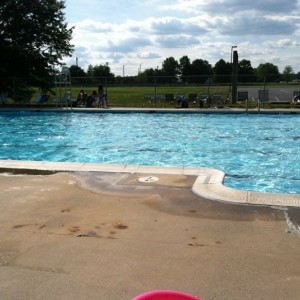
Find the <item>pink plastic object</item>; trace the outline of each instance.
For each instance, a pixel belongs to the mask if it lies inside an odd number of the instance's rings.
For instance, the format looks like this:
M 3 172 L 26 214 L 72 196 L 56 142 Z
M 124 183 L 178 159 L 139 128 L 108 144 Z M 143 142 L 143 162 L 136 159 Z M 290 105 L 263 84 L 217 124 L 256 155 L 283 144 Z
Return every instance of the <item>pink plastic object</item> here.
M 178 291 L 160 290 L 155 290 L 157 291 L 152 291 L 144 293 L 133 298 L 132 300 L 201 300 L 200 298 L 190 295 Z

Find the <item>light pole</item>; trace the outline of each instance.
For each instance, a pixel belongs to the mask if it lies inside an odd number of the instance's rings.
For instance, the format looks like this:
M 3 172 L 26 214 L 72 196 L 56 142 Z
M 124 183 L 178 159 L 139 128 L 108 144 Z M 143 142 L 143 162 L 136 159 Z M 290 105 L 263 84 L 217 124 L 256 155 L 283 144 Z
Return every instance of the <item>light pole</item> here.
M 233 49 L 238 47 L 236 46 L 231 46 L 231 65 L 232 67 L 233 53 Z
M 231 49 L 231 66 L 232 70 L 231 83 L 232 87 L 231 92 L 231 102 L 232 104 L 236 104 L 237 100 L 238 79 L 238 54 L 237 50 L 232 50 L 238 47 L 236 46 L 232 46 Z
M 231 72 L 232 70 L 231 75 L 231 83 L 229 84 L 229 88 L 228 99 L 231 103 L 232 100 L 232 95 L 230 99 L 230 97 L 232 89 L 232 85 L 233 71 L 233 49 L 238 47 L 235 45 L 233 46 L 231 46 L 231 55 L 230 53 L 231 57 L 230 60 Z

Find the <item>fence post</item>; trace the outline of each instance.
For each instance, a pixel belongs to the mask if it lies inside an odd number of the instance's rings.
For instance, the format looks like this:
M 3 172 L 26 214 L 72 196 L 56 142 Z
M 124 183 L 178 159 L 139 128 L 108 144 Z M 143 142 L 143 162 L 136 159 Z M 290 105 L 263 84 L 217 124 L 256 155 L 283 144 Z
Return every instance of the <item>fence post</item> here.
M 14 77 L 13 80 L 13 99 L 15 106 L 16 104 L 16 77 Z

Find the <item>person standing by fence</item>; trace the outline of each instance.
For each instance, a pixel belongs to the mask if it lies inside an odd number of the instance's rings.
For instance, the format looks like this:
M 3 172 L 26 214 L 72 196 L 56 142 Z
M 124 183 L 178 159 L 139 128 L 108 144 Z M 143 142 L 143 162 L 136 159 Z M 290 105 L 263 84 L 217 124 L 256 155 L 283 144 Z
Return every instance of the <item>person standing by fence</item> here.
M 104 93 L 104 89 L 102 85 L 100 84 L 98 87 L 98 94 L 97 107 L 107 108 L 107 98 L 106 100 L 107 95 Z

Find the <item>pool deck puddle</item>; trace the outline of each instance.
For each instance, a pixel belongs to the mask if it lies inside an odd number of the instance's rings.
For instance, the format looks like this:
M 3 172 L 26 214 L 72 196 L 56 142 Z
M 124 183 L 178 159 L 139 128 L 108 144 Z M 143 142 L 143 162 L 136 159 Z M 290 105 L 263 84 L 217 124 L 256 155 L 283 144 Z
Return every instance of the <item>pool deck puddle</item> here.
M 224 202 L 245 204 L 271 206 L 280 207 L 300 207 L 300 194 L 287 194 L 267 193 L 238 190 L 224 186 L 223 181 L 225 175 L 224 172 L 211 168 L 175 167 L 150 166 L 138 165 L 116 164 L 85 163 L 63 162 L 29 161 L 11 160 L 0 160 L 0 171 L 19 170 L 33 170 L 59 172 L 63 171 L 72 172 L 109 172 L 133 174 L 140 174 L 158 177 L 158 179 L 160 174 L 167 175 L 176 175 L 195 176 L 196 179 L 192 186 L 192 190 L 195 194 L 207 199 Z

